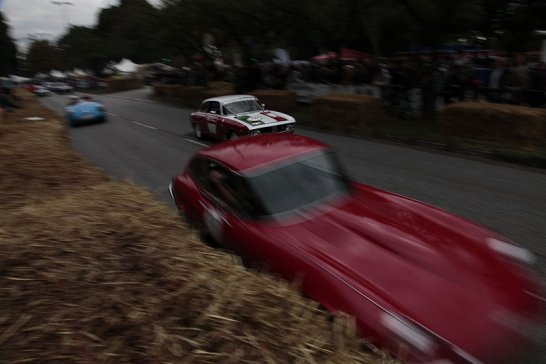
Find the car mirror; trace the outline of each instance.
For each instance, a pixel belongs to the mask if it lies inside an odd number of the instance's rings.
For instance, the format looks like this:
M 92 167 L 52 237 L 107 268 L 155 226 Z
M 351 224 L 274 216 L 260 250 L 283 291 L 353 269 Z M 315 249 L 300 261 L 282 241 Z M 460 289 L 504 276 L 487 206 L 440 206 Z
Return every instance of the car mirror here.
M 262 103 L 261 105 L 264 110 L 265 108 L 265 103 Z

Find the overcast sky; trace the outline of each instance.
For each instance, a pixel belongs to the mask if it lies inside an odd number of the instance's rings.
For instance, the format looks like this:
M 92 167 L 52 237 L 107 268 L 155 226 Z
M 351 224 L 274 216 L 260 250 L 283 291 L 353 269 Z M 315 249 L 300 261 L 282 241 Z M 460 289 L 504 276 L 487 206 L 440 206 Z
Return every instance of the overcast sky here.
M 0 11 L 2 11 L 11 29 L 11 36 L 16 39 L 19 46 L 24 46 L 27 41 L 29 35 L 50 40 L 55 40 L 67 30 L 67 24 L 89 26 L 95 24 L 100 9 L 113 5 L 117 5 L 119 0 L 56 0 L 62 2 L 69 2 L 74 5 L 54 5 L 51 0 L 0 0 Z M 157 4 L 159 0 L 148 1 Z

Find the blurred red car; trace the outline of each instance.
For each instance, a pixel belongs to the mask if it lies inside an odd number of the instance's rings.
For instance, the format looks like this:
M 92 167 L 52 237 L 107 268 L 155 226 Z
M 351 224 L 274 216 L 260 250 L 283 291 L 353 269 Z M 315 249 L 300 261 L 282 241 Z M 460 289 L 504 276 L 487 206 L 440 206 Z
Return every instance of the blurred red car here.
M 248 262 L 261 262 L 288 280 L 301 279 L 302 292 L 333 312 L 343 312 L 355 317 L 360 334 L 396 351 L 403 347 L 407 348 L 407 361 L 421 363 L 491 363 L 512 354 L 514 348 L 526 341 L 522 328 L 531 322 L 542 307 L 538 284 L 523 265 L 533 260 L 531 253 L 493 232 L 453 215 L 417 201 L 347 180 L 328 145 L 302 136 L 272 134 L 223 143 L 199 152 L 192 158 L 184 172 L 172 180 L 169 189 L 178 208 L 192 224 L 213 237 L 215 241 L 239 254 Z

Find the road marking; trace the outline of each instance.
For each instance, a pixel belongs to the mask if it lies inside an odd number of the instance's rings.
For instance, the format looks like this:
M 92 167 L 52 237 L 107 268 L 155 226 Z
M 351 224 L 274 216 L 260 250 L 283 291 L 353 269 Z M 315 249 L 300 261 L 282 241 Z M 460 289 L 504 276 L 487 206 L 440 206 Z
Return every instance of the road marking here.
M 105 113 L 110 116 L 118 117 L 118 115 L 110 112 Z
M 156 130 L 158 128 L 152 127 L 154 126 L 147 125 L 136 121 L 130 120 L 129 121 L 133 123 L 147 128 Z
M 209 147 L 209 145 L 202 143 L 189 139 L 185 138 L 184 140 L 204 147 Z

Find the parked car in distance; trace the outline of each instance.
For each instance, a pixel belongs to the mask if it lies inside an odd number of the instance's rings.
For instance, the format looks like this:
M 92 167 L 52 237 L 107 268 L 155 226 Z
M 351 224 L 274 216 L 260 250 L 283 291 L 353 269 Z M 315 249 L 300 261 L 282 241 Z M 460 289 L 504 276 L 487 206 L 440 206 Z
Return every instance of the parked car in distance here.
M 68 84 L 64 82 L 45 82 L 42 86 L 48 89 L 49 91 L 54 92 L 60 94 L 65 94 L 70 93 L 73 91 L 73 87 Z
M 358 331 L 362 336 L 397 353 L 404 348 L 408 355 L 404 359 L 411 363 L 496 363 L 510 357 L 528 338 L 522 328 L 537 324 L 537 317 L 543 306 L 539 285 L 525 265 L 533 262 L 533 255 L 499 234 L 429 205 L 349 180 L 340 167 L 330 146 L 303 136 L 271 134 L 222 143 L 197 152 L 190 160 L 184 172 L 172 179 L 169 188 L 173 200 L 188 222 L 251 264 L 257 262 L 290 281 L 298 279 L 303 293 L 334 313 L 343 312 L 355 318 Z
M 51 90 L 50 92 L 47 88 L 40 86 L 34 86 L 33 89 L 33 93 L 38 96 L 40 97 L 47 96 L 51 95 Z
M 81 99 L 76 96 L 71 96 L 69 104 L 65 108 L 65 117 L 69 125 L 72 126 L 92 123 L 103 122 L 107 120 L 106 113 L 104 107 L 101 103 L 93 101 L 89 99 Z
M 253 136 L 261 134 L 274 133 L 293 133 L 295 128 L 295 119 L 287 114 L 275 111 L 265 110 L 264 107 L 255 96 L 245 95 L 231 95 L 207 99 L 203 101 L 198 111 L 191 114 L 190 121 L 196 137 L 200 139 L 207 136 L 221 140 L 229 139 L 234 140 L 244 136 Z

